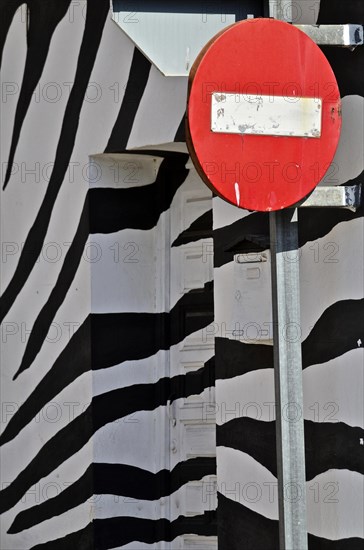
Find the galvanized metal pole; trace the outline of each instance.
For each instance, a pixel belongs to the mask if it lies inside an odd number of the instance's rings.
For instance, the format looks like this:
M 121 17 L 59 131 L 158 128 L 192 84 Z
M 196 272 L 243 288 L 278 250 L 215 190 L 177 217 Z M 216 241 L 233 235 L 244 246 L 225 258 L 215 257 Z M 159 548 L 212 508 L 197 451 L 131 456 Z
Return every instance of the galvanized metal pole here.
M 308 550 L 306 511 L 306 488 L 302 376 L 300 306 L 298 236 L 298 209 L 286 209 L 270 213 L 270 227 L 272 278 L 273 330 L 276 413 L 276 440 L 278 491 L 280 550 Z M 288 0 L 270 0 L 270 16 L 292 23 L 292 2 Z
M 273 332 L 276 411 L 276 437 L 280 549 L 285 550 L 307 550 L 306 503 L 304 434 L 302 380 L 300 309 L 297 213 L 297 208 L 270 213 L 270 226 L 272 274 Z

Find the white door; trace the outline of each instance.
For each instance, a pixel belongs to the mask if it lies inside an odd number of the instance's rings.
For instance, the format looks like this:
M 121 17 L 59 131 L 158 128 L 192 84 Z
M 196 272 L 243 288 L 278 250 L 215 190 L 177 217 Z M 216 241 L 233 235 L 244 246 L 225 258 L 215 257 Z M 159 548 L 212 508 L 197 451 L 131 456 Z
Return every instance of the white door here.
M 180 324 L 196 323 L 196 318 L 213 317 L 213 291 L 212 287 L 213 271 L 212 227 L 206 230 L 213 222 L 207 221 L 202 228 L 198 225 L 190 225 L 204 214 L 207 219 L 212 208 L 212 196 L 210 191 L 202 182 L 191 165 L 187 165 L 191 169 L 188 177 L 176 195 L 170 211 L 170 288 L 170 306 L 173 307 L 182 296 L 190 292 L 192 305 L 184 307 L 179 316 Z M 190 467 L 190 478 L 197 477 L 185 483 L 179 490 L 174 492 L 170 500 L 170 517 L 172 521 L 179 516 L 186 516 L 186 526 L 191 522 L 190 517 L 203 515 L 205 511 L 216 511 L 216 469 L 211 466 L 216 463 L 215 408 L 214 374 L 206 384 L 202 393 L 176 399 L 171 396 L 171 403 L 168 408 L 169 440 L 169 466 L 171 470 L 184 461 L 186 468 Z M 209 330 L 202 328 L 190 334 L 179 344 L 171 347 L 169 361 L 170 376 L 185 375 L 204 368 L 208 369 L 207 361 L 214 357 L 214 340 Z M 213 536 L 186 534 L 177 538 L 164 548 L 178 549 L 209 550 L 217 548 L 217 538 Z M 211 521 L 212 513 L 197 521 L 201 524 Z M 172 243 L 183 233 L 185 244 Z

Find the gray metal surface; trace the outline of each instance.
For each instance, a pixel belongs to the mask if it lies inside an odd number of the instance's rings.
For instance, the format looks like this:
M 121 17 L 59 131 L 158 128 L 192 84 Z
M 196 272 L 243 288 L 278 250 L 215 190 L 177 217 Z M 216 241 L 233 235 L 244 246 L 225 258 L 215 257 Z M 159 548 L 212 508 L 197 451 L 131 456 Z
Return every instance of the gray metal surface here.
M 303 200 L 299 205 L 300 208 L 305 207 L 334 207 L 349 208 L 353 210 L 357 209 L 361 204 L 362 200 L 361 185 L 355 185 L 353 186 L 322 186 L 316 187 L 309 197 Z
M 276 416 L 276 436 L 277 458 L 280 550 L 307 550 L 306 503 L 306 486 L 304 440 L 302 380 L 299 277 L 297 209 L 286 209 L 281 211 L 270 213 L 270 226 L 272 278 L 273 328 L 275 386 Z
M 287 209 L 270 213 L 270 222 L 272 293 L 273 336 L 276 418 L 276 440 L 279 518 L 279 550 L 308 550 L 306 507 L 306 486 L 303 412 L 302 367 L 300 327 L 300 303 L 298 245 L 298 209 Z M 271 17 L 292 22 L 292 0 L 270 0 L 269 7 Z
M 315 42 L 319 45 L 326 46 L 334 46 L 354 48 L 359 45 L 363 45 L 363 26 L 358 24 L 338 24 L 334 25 L 293 25 L 302 31 L 310 37 Z

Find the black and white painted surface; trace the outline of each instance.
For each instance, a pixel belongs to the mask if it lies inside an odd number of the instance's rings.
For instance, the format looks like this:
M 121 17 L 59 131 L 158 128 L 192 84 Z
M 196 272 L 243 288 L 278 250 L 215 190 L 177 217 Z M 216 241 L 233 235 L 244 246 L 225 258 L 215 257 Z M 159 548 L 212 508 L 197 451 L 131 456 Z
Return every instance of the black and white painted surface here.
M 1 307 L 2 331 L 2 450 L 1 473 L 2 548 L 105 548 L 168 545 L 194 544 L 196 534 L 205 547 L 215 543 L 216 523 L 213 512 L 205 514 L 201 504 L 190 518 L 175 503 L 185 498 L 184 486 L 195 488 L 216 475 L 215 436 L 212 456 L 188 456 L 173 463 L 166 459 L 168 414 L 176 401 L 188 402 L 189 396 L 204 396 L 214 385 L 213 341 L 198 368 L 171 374 L 165 367 L 168 354 L 213 321 L 212 276 L 200 277 L 200 284 L 166 300 L 158 286 L 162 270 L 158 262 L 172 253 L 164 234 L 171 208 L 192 183 L 185 144 L 173 149 L 173 142 L 181 133 L 187 83 L 185 78 L 165 79 L 111 21 L 109 2 L 29 2 L 27 6 L 4 1 L 3 38 L 3 71 L 4 111 L 2 131 L 3 189 L 1 202 L 3 251 Z M 126 149 L 172 142 L 172 150 L 122 156 Z M 211 199 L 194 209 L 186 223 L 170 234 L 173 240 L 211 205 Z M 200 226 L 200 237 L 210 239 L 212 222 Z M 193 176 L 206 196 L 205 187 Z
M 363 289 L 363 208 L 356 212 L 301 209 L 299 217 L 301 301 L 301 327 L 290 327 L 286 337 L 302 339 L 306 454 L 309 548 L 363 548 L 363 457 L 364 453 L 363 374 L 364 312 Z M 257 286 L 257 281 L 242 274 L 243 264 L 236 264 L 237 253 L 251 262 L 258 255 L 251 253 L 269 248 L 268 219 L 265 214 L 242 213 L 215 197 L 213 204 L 215 259 L 214 289 L 215 303 L 215 336 L 217 437 L 218 529 L 219 548 L 246 549 L 274 549 L 278 547 L 278 513 L 275 444 L 275 414 L 271 319 L 266 312 L 265 302 L 270 299 L 268 284 Z M 363 166 L 363 77 L 357 67 L 363 60 L 364 50 L 359 48 L 354 52 L 325 48 L 336 74 L 343 99 L 343 127 L 341 141 L 334 161 L 322 185 L 362 184 Z M 359 2 L 346 3 L 321 1 L 318 23 L 363 22 L 363 8 Z M 295 488 L 287 487 L 287 498 L 300 498 Z M 292 420 L 301 413 L 293 407 L 285 412 Z M 264 265 L 250 262 L 251 270 L 259 269 L 262 278 Z M 297 256 L 287 253 L 287 261 L 298 261 Z M 244 302 L 244 291 L 249 293 L 250 305 Z
M 233 256 L 244 239 L 265 250 L 268 240 L 267 216 L 240 211 L 214 198 L 212 208 L 201 202 L 176 228 L 170 221 L 195 177 L 183 142 L 183 120 L 187 83 L 185 78 L 164 78 L 111 21 L 109 2 L 29 1 L 2 0 L 2 78 L 1 307 L 1 525 L 1 548 L 23 550 L 33 548 L 214 548 L 216 532 L 220 549 L 249 548 L 276 548 L 277 504 L 274 497 L 275 471 L 272 355 L 269 343 L 241 343 L 227 333 L 231 319 Z M 302 324 L 308 476 L 310 548 L 362 548 L 363 542 L 363 292 L 363 211 L 301 212 L 301 246 Z M 363 83 L 359 69 L 364 49 L 325 51 L 335 70 L 343 98 L 343 136 L 327 184 L 360 183 L 362 175 Z M 185 411 L 185 403 L 201 403 L 206 426 L 216 421 L 218 502 L 217 521 L 212 507 L 201 506 L 201 492 L 194 497 L 194 516 L 181 514 L 175 503 L 183 500 L 184 487 L 207 479 L 209 496 L 217 463 L 208 452 L 167 454 L 173 410 Z M 364 22 L 359 1 L 349 3 L 322 1 L 318 22 Z M 215 378 L 213 352 L 208 345 L 197 361 L 185 360 L 186 369 L 169 369 L 168 358 L 177 358 L 201 339 L 215 338 L 217 407 L 210 400 Z M 162 278 L 188 249 L 194 266 L 187 286 L 173 274 L 168 292 Z M 212 255 L 211 234 L 213 217 L 215 297 L 205 260 Z M 191 250 L 205 243 L 201 259 Z M 318 14 L 302 3 L 306 17 Z M 125 154 L 126 150 L 142 147 L 146 150 Z

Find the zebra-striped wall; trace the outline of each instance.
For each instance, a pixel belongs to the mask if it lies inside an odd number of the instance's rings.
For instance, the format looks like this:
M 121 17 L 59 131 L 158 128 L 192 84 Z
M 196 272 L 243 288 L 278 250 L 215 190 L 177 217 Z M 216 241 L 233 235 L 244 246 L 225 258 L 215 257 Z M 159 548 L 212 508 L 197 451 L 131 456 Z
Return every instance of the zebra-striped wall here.
M 3 1 L 2 56 L 3 116 L 2 135 L 2 281 L 1 304 L 2 334 L 2 392 L 1 475 L 2 549 L 148 547 L 160 541 L 162 546 L 193 532 L 206 541 L 216 534 L 216 522 L 210 513 L 185 517 L 174 505 L 186 483 L 216 474 L 216 460 L 212 457 L 190 458 L 170 464 L 166 458 L 168 413 L 173 402 L 203 393 L 215 383 L 213 357 L 197 370 L 170 377 L 166 357 L 174 348 L 213 321 L 212 286 L 208 278 L 202 288 L 171 298 L 170 305 L 157 292 L 168 213 L 189 180 L 188 156 L 184 144 L 172 145 L 182 137 L 187 78 L 164 79 L 112 22 L 108 2 L 51 2 L 31 1 L 26 4 Z M 171 144 L 158 151 L 123 155 L 125 149 L 163 144 Z M 212 219 L 198 228 L 202 239 L 211 235 Z M 181 319 L 181 310 L 189 317 Z M 189 311 L 201 313 L 188 316 Z
M 213 198 L 215 278 L 214 302 L 209 278 L 199 292 L 171 293 L 170 304 L 165 303 L 158 267 L 165 251 L 167 219 L 192 172 L 183 142 L 183 120 L 187 83 L 185 78 L 163 78 L 111 21 L 108 1 L 30 0 L 26 5 L 13 0 L 4 0 L 1 33 L 2 85 L 1 300 L 2 425 L 1 430 L 1 548 L 23 550 L 31 548 L 171 548 L 172 543 L 197 550 L 195 541 L 182 535 L 200 534 L 202 549 L 212 541 L 217 529 L 213 511 L 186 518 L 179 514 L 173 499 L 189 481 L 201 480 L 217 471 L 214 457 L 198 457 L 172 463 L 165 455 L 171 401 L 208 391 L 215 381 L 214 358 L 210 356 L 199 370 L 170 377 L 167 356 L 191 334 L 202 332 L 215 336 L 217 372 L 217 407 L 209 409 L 210 420 L 217 413 L 218 475 L 218 545 L 223 548 L 277 548 L 277 508 L 274 495 L 275 467 L 271 345 L 238 342 L 222 332 L 233 274 L 233 256 L 244 239 L 265 250 L 268 244 L 267 216 L 239 211 Z M 362 210 L 333 212 L 314 211 L 301 213 L 303 342 L 310 537 L 311 548 L 362 548 L 363 356 Z M 361 118 L 363 83 L 359 76 L 362 49 L 328 51 L 343 97 L 343 135 L 337 156 L 338 170 L 330 176 L 336 184 L 360 181 L 362 170 Z M 172 233 L 170 255 L 185 245 L 211 236 L 212 209 L 191 218 L 190 225 Z M 362 22 L 361 2 L 339 3 L 322 2 L 319 22 Z M 204 315 L 192 316 L 192 324 L 180 324 L 180 311 L 199 310 L 202 302 Z M 243 409 L 250 402 L 261 405 L 261 417 L 256 408 Z M 303 3 L 307 18 L 316 12 Z M 253 493 L 262 488 L 262 499 Z

